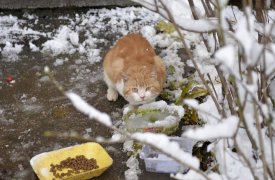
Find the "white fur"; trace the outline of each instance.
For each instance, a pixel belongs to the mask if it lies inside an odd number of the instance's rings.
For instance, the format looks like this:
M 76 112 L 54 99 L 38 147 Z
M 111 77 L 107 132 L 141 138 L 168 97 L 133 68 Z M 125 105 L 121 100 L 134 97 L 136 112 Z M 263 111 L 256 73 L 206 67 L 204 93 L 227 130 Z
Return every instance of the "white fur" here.
M 104 70 L 104 79 L 108 87 L 107 94 L 107 99 L 110 101 L 116 101 L 118 98 L 118 93 L 115 86 L 111 80 L 109 78 L 105 72 Z
M 147 103 L 151 102 L 155 100 L 156 96 L 155 96 L 150 92 L 152 91 L 146 91 L 145 88 L 140 88 L 139 86 L 138 91 L 139 92 L 133 92 L 131 96 L 126 98 L 128 99 L 126 100 L 128 100 L 130 104 L 134 105 L 138 105 Z
M 125 98 L 123 91 L 124 87 L 124 81 L 123 80 L 119 81 L 119 82 L 115 84 L 115 86 L 120 95 L 121 95 Z
M 108 88 L 107 93 L 107 99 L 110 101 L 116 101 L 118 98 L 118 94 L 116 90 L 112 88 Z
M 115 85 L 114 84 L 109 78 L 105 71 L 104 72 L 104 79 L 109 89 L 110 88 L 115 88 Z

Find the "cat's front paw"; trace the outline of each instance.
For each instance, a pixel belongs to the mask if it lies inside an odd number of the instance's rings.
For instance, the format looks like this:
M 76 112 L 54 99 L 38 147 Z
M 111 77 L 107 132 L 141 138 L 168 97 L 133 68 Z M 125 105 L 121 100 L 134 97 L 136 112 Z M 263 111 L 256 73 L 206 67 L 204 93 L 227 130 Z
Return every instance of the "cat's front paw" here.
M 107 93 L 107 99 L 110 101 L 116 101 L 118 99 L 118 95 L 117 91 L 111 88 L 108 88 Z

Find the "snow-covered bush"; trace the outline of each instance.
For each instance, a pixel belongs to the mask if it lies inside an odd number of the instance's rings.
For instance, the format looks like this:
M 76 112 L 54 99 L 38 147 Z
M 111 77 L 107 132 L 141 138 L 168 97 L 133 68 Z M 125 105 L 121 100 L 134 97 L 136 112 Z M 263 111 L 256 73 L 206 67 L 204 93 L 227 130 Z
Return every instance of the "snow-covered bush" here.
M 184 136 L 198 140 L 212 140 L 213 142 L 209 147 L 209 151 L 213 151 L 216 155 L 219 167 L 219 175 L 208 174 L 208 178 L 241 179 L 275 179 L 275 167 L 274 132 L 275 128 L 274 99 L 271 92 L 274 91 L 273 82 L 275 69 L 274 18 L 274 10 L 265 8 L 265 1 L 255 1 L 254 6 L 251 4 L 244 4 L 243 12 L 234 7 L 229 7 L 226 0 L 199 1 L 187 0 L 143 0 L 138 2 L 145 7 L 160 14 L 174 24 L 186 49 L 189 49 L 190 45 L 185 40 L 183 35 L 186 31 L 200 33 L 206 48 L 214 57 L 202 60 L 195 53 L 195 51 L 188 50 L 188 54 L 196 69 L 202 83 L 204 84 L 210 95 L 205 102 L 199 104 L 194 100 L 184 100 L 186 104 L 198 110 L 199 115 L 206 123 L 204 127 L 186 131 L 183 135 Z M 212 65 L 216 71 L 219 83 L 210 84 L 204 71 L 204 67 L 206 60 L 208 65 Z M 180 179 L 190 178 L 195 179 L 200 178 L 193 171 L 189 171 L 187 175 L 179 175 L 175 176 Z

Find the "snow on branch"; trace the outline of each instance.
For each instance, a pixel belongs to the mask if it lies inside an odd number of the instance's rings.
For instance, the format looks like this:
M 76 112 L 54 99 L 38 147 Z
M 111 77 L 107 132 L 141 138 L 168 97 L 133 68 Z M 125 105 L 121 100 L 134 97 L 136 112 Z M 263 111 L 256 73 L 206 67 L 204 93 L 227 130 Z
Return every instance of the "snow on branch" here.
M 218 25 L 218 19 L 216 18 L 209 18 L 194 20 L 190 8 L 189 3 L 185 0 L 172 0 L 174 1 L 168 0 L 131 0 L 133 1 L 140 4 L 150 10 L 158 13 L 165 18 L 169 20 L 170 20 L 169 14 L 167 13 L 166 9 L 170 12 L 174 19 L 177 26 L 181 28 L 183 30 L 200 33 L 206 32 L 210 32 L 214 31 L 218 28 L 217 23 Z M 204 10 L 201 4 L 201 8 L 196 9 L 199 12 L 204 11 Z
M 186 132 L 183 135 L 190 138 L 198 140 L 206 140 L 218 138 L 229 138 L 233 136 L 237 129 L 239 120 L 236 116 L 231 116 L 231 117 L 224 119 L 222 122 L 215 125 L 212 125 L 206 124 L 204 127 L 195 129 L 190 129 Z
M 93 118 L 100 122 L 101 123 L 109 127 L 113 125 L 112 124 L 110 116 L 105 113 L 103 113 L 99 111 L 90 105 L 86 102 L 79 96 L 76 94 L 71 92 L 67 92 L 66 95 L 71 101 L 76 109 L 84 114 L 88 115 L 90 117 L 88 118 Z

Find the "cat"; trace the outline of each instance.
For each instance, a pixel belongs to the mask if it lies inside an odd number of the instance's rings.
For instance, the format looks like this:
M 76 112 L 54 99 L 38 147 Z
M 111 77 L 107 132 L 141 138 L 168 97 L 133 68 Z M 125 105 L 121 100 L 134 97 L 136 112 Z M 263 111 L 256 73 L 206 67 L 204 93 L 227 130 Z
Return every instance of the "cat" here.
M 104 74 L 104 79 L 108 87 L 107 94 L 107 99 L 110 101 L 116 101 L 118 97 L 118 93 L 128 101 L 130 105 L 139 105 L 151 102 L 153 102 L 155 99 L 161 92 L 164 86 L 166 78 L 166 71 L 165 66 L 159 56 L 157 56 L 153 48 L 147 40 L 138 33 L 131 33 L 118 40 L 116 44 L 111 48 L 104 58 L 103 64 Z

